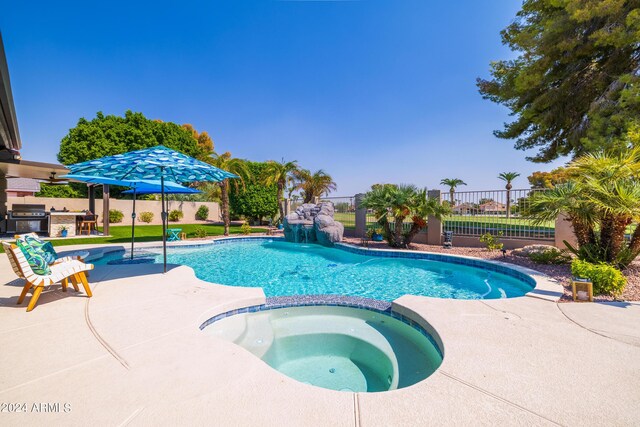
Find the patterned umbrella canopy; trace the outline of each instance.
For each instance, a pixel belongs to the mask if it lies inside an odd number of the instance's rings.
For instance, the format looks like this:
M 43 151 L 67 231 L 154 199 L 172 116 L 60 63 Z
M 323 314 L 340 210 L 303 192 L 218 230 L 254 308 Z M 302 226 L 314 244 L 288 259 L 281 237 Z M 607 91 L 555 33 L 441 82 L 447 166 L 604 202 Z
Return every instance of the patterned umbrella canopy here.
M 72 175 L 99 176 L 105 178 L 130 181 L 147 180 L 158 180 L 163 179 L 177 183 L 200 181 L 209 181 L 218 182 L 228 178 L 237 178 L 237 176 L 208 164 L 160 145 L 151 148 L 110 156 L 75 164 L 68 166 Z
M 237 176 L 208 164 L 160 145 L 151 148 L 110 156 L 75 164 L 68 166 L 71 172 L 68 176 L 79 180 L 83 177 L 99 177 L 103 183 L 116 182 L 128 182 L 127 186 L 136 187 L 133 183 L 142 181 L 155 180 L 160 180 L 160 190 L 162 197 L 162 228 L 164 272 L 167 268 L 166 241 L 166 232 L 167 216 L 165 208 L 165 193 L 167 193 L 167 181 L 180 184 L 187 182 L 203 181 L 218 182 L 228 178 L 238 178 Z M 134 233 L 132 230 L 132 254 Z M 135 225 L 132 220 L 132 229 Z

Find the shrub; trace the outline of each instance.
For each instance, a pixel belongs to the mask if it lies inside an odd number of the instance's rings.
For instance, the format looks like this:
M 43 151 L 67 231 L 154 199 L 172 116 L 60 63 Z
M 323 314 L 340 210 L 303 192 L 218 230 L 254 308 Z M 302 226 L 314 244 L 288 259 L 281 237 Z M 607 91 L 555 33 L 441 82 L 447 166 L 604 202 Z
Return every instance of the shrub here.
M 240 228 L 241 233 L 245 235 L 247 235 L 251 233 L 252 231 L 250 224 L 244 223 Z
M 557 249 L 553 248 L 554 249 L 549 249 L 542 252 L 534 252 L 529 255 L 529 258 L 533 261 L 540 264 L 554 264 L 556 265 L 567 264 L 571 261 L 571 257 L 565 253 Z
M 608 294 L 616 296 L 622 293 L 626 284 L 626 279 L 621 271 L 610 265 L 604 263 L 594 264 L 576 258 L 571 265 L 572 274 L 577 277 L 590 279 L 593 283 L 594 293 L 599 294 Z
M 151 212 L 141 212 L 139 215 L 140 222 L 141 221 L 145 223 L 151 223 L 153 220 L 154 214 Z
M 207 237 L 207 230 L 203 227 L 197 227 L 194 229 L 194 233 L 195 237 L 199 238 L 203 238 Z
M 123 221 L 124 215 L 122 211 L 116 209 L 112 209 L 110 210 L 109 211 L 109 222 L 112 223 L 119 223 Z
M 198 209 L 196 213 L 196 219 L 201 220 L 207 220 L 208 218 L 209 212 L 209 208 L 205 205 L 201 205 Z
M 182 211 L 178 210 L 172 210 L 171 212 L 170 210 L 168 217 L 169 221 L 175 222 L 179 221 L 183 218 L 184 214 Z
M 501 231 L 495 236 L 490 233 L 485 233 L 479 238 L 480 242 L 484 243 L 488 250 L 501 250 L 505 244 L 499 242 L 499 238 L 503 237 L 503 232 Z

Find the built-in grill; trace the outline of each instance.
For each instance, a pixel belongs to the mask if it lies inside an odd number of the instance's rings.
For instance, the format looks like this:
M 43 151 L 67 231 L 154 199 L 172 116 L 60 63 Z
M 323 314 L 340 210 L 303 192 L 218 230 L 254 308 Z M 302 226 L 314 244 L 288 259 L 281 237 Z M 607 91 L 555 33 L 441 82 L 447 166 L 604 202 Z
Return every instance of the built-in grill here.
M 49 220 L 49 214 L 46 212 L 45 205 L 41 204 L 13 204 L 12 209 L 8 214 L 7 227 L 7 233 L 47 232 L 48 232 Z

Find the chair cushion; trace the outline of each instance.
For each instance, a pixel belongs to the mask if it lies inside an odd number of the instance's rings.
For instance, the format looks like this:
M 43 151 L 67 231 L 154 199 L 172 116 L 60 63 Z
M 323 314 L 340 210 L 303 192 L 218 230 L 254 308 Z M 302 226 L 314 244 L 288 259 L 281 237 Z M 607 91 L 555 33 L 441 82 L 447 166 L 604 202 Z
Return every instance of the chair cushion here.
M 49 264 L 46 260 L 43 251 L 37 248 L 35 248 L 26 243 L 26 241 L 22 239 L 17 239 L 16 244 L 21 251 L 24 255 L 29 265 L 35 274 L 44 276 L 49 275 L 51 271 L 49 267 Z
M 26 235 L 25 237 L 26 243 L 32 247 L 40 249 L 43 253 L 43 255 L 48 264 L 55 262 L 59 258 L 51 242 L 44 241 L 32 235 Z

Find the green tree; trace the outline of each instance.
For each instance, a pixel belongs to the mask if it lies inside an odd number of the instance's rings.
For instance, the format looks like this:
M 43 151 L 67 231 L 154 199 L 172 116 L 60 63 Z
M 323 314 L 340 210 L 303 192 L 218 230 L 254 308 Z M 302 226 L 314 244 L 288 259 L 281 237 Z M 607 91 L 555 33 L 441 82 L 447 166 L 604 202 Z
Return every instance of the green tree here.
M 511 206 L 511 195 L 512 183 L 516 178 L 520 176 L 520 174 L 516 172 L 503 172 L 498 175 L 499 179 L 506 182 L 506 212 L 507 220 L 510 216 Z
M 507 106 L 516 119 L 495 133 L 496 137 L 516 140 L 515 148 L 523 150 L 539 147 L 539 153 L 529 159 L 538 162 L 547 162 L 563 155 L 577 155 L 597 149 L 624 145 L 624 136 L 640 114 L 640 0 L 525 0 L 515 19 L 501 34 L 503 43 L 519 54 L 516 58 L 491 63 L 491 80 L 478 79 L 478 87 L 484 98 Z
M 199 132 L 190 124 L 183 124 L 182 127 L 191 133 L 192 137 L 196 140 L 198 145 L 203 151 L 203 155 L 207 156 L 214 153 L 214 142 L 206 131 Z
M 274 217 L 278 211 L 278 200 L 277 196 L 278 192 L 275 184 L 265 185 L 263 179 L 267 163 L 246 161 L 246 164 L 250 172 L 250 178 L 245 180 L 244 186 L 239 187 L 233 186 L 230 187 L 229 195 L 230 211 L 235 216 L 245 216 L 245 217 L 258 220 L 264 217 Z
M 328 194 L 337 189 L 337 185 L 333 180 L 331 176 L 321 169 L 313 173 L 306 169 L 301 169 L 294 172 L 295 179 L 298 183 L 296 188 L 302 191 L 303 199 L 303 203 L 311 203 L 315 197 L 320 197 Z
M 379 223 L 383 228 L 384 235 L 390 247 L 407 247 L 418 232 L 427 225 L 427 217 L 432 215 L 440 219 L 450 213 L 450 208 L 442 203 L 436 198 L 427 198 L 425 189 L 419 189 L 413 185 L 403 185 L 386 184 L 382 185 L 374 185 L 370 191 L 366 193 L 362 201 L 362 206 L 373 210 Z M 411 228 L 405 232 L 404 223 L 407 218 L 411 218 Z
M 246 161 L 242 159 L 231 157 L 231 152 L 226 152 L 222 154 L 218 154 L 214 152 L 211 157 L 207 159 L 207 162 L 218 168 L 237 175 L 238 179 L 232 179 L 234 187 L 243 186 L 246 180 L 250 179 L 251 173 Z M 217 183 L 220 188 L 221 207 L 224 225 L 224 235 L 229 236 L 230 220 L 230 210 L 229 197 L 230 179 L 227 178 Z
M 288 162 L 283 160 L 280 162 L 272 161 L 268 161 L 264 169 L 262 178 L 265 185 L 275 185 L 277 189 L 277 200 L 280 216 L 280 220 L 284 220 L 284 191 L 288 184 L 295 180 L 295 174 L 299 168 L 296 160 Z
M 81 118 L 78 122 L 61 141 L 58 160 L 62 163 L 67 165 L 103 157 L 151 147 L 157 145 L 162 145 L 193 157 L 202 158 L 207 154 L 190 131 L 174 123 L 147 119 L 143 114 L 127 111 L 123 117 L 112 115 L 105 115 L 101 112 L 97 113 L 95 118 L 91 120 Z
M 35 194 L 36 197 L 42 197 L 65 198 L 81 198 L 85 196 L 70 185 L 60 185 L 40 184 L 40 191 Z
M 461 185 L 467 185 L 463 180 L 456 178 L 445 178 L 440 181 L 440 185 L 444 185 L 449 187 L 450 201 L 452 207 L 455 205 L 454 194 L 457 187 Z
M 548 172 L 538 171 L 534 172 L 527 178 L 530 184 L 532 189 L 551 189 L 560 184 L 567 182 L 570 178 L 567 168 L 560 167 Z

